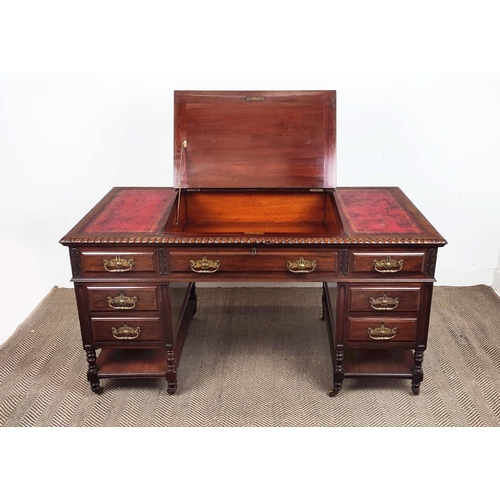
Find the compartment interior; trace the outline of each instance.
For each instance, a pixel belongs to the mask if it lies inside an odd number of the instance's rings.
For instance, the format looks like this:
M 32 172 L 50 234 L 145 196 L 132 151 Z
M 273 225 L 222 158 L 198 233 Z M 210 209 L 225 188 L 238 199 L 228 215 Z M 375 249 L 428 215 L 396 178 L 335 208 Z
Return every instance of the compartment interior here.
M 342 235 L 343 230 L 333 196 L 331 192 L 312 192 L 308 191 L 298 192 L 276 191 L 248 191 L 233 190 L 229 191 L 182 191 L 179 205 L 175 203 L 167 224 L 166 232 L 171 233 L 194 234 L 289 234 L 317 236 L 322 235 Z

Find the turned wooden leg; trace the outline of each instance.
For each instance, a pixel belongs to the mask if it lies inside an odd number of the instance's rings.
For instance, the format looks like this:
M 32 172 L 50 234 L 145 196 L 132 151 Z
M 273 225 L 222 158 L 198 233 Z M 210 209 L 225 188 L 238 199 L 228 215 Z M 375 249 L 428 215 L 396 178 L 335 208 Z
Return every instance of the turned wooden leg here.
M 172 348 L 167 350 L 166 359 L 167 357 L 167 370 L 166 374 L 167 386 L 167 390 L 168 394 L 174 394 L 177 389 L 177 377 L 175 357 L 173 346 L 168 346 Z
M 88 364 L 89 365 L 87 373 L 87 378 L 90 383 L 92 391 L 100 395 L 103 391 L 103 389 L 100 385 L 98 374 L 98 369 L 96 361 L 97 360 L 96 351 L 92 349 L 86 351 L 86 355 Z
M 416 395 L 418 395 L 420 391 L 420 385 L 423 379 L 423 373 L 422 364 L 424 356 L 424 351 L 421 349 L 416 349 L 414 352 L 414 366 L 412 372 L 412 382 L 411 386 L 412 392 Z
M 196 287 L 196 283 L 193 282 L 193 283 L 190 294 L 190 300 L 194 300 L 194 309 L 192 315 L 194 317 L 197 311 L 197 300 Z
M 325 303 L 326 299 L 324 290 L 323 288 L 322 297 L 322 310 L 320 319 L 323 321 L 324 319 L 325 321 Z
M 344 357 L 344 353 L 343 349 L 338 349 L 335 354 L 335 360 L 334 377 L 333 375 L 334 383 L 334 387 L 332 391 L 330 391 L 329 396 L 334 397 L 341 389 L 344 378 L 343 363 Z
M 169 380 L 169 376 L 167 373 L 167 390 L 168 394 L 172 395 L 173 393 L 174 395 L 177 390 L 177 381 L 176 379 L 172 380 Z

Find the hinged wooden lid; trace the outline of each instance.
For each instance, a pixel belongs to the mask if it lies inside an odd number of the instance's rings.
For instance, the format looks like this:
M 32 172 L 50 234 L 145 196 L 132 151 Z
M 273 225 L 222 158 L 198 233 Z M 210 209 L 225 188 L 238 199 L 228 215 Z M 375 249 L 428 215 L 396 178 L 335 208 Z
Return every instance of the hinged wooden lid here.
M 336 91 L 258 91 L 254 92 L 232 91 L 176 91 L 174 95 L 175 107 L 174 128 L 174 187 L 187 188 L 333 188 L 336 184 L 335 157 L 336 147 Z

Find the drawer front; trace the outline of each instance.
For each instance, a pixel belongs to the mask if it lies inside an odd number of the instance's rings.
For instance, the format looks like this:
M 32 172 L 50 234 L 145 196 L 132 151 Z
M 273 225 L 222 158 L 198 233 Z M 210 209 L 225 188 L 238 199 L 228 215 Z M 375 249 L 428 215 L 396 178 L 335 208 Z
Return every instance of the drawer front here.
M 127 275 L 133 275 L 137 273 L 158 273 L 157 257 L 155 250 L 133 251 L 109 251 L 90 251 L 83 250 L 81 253 L 82 271 L 83 275 L 91 275 L 98 274 L 120 277 Z
M 124 345 L 131 342 L 148 342 L 161 340 L 161 325 L 160 318 L 115 317 L 117 318 L 91 318 L 91 325 L 93 340 L 96 342 L 118 342 Z
M 425 252 L 387 252 L 352 252 L 352 273 L 367 273 L 382 278 L 389 278 L 409 274 L 414 274 L 423 275 L 425 258 Z
M 337 252 L 320 250 L 314 251 L 283 251 L 254 248 L 238 250 L 212 249 L 173 250 L 169 252 L 169 268 L 172 273 L 180 272 L 184 273 L 201 274 L 216 273 L 221 274 L 235 272 L 278 272 L 288 274 L 310 274 L 316 272 L 323 272 L 338 273 L 338 257 Z
M 417 318 L 383 318 L 379 317 L 365 317 L 361 318 L 353 317 L 348 318 L 348 330 L 347 339 L 351 342 L 366 342 L 375 343 L 378 345 L 382 345 L 393 342 L 415 342 L 417 331 Z
M 399 312 L 419 312 L 421 286 L 410 287 L 406 286 L 388 286 L 384 287 L 376 286 L 351 286 L 348 291 L 349 309 L 350 312 L 388 312 L 392 311 Z
M 157 311 L 159 302 L 158 297 L 158 287 L 154 286 L 140 286 L 136 287 L 118 286 L 109 287 L 97 286 L 87 286 L 88 305 L 89 311 L 94 312 L 133 311 Z

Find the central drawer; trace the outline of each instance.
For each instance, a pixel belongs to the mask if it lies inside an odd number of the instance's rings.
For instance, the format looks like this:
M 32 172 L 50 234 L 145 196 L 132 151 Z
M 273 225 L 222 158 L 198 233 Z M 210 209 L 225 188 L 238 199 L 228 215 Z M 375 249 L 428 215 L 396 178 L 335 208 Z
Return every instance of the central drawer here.
M 338 273 L 338 255 L 336 251 L 319 250 L 302 250 L 298 251 L 286 250 L 276 250 L 255 248 L 233 249 L 198 249 L 188 249 L 170 250 L 169 255 L 169 269 L 171 273 L 187 273 L 198 274 L 251 272 L 297 274 L 308 274 L 316 272 Z

